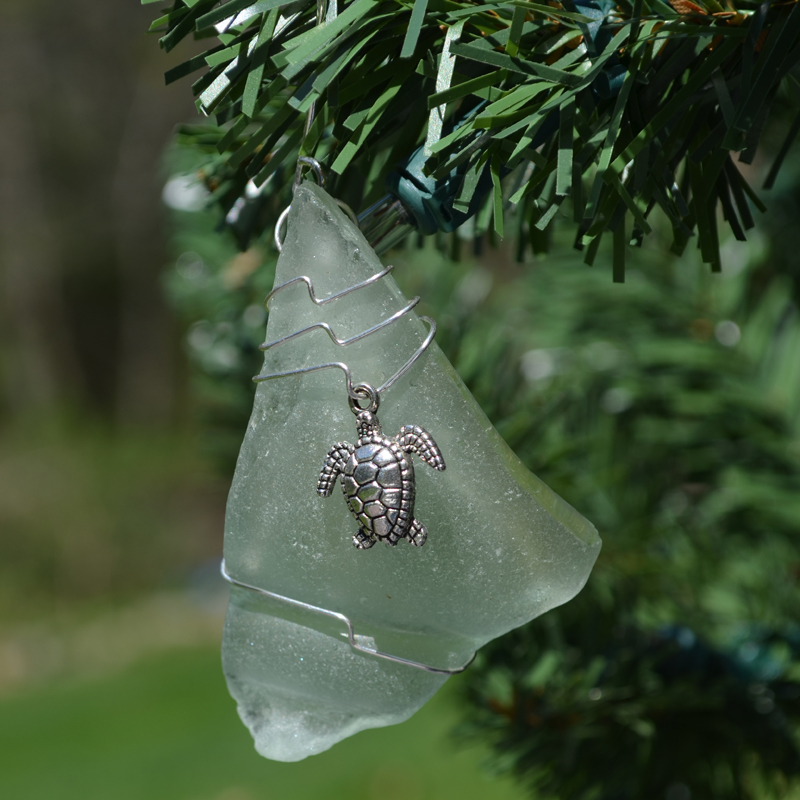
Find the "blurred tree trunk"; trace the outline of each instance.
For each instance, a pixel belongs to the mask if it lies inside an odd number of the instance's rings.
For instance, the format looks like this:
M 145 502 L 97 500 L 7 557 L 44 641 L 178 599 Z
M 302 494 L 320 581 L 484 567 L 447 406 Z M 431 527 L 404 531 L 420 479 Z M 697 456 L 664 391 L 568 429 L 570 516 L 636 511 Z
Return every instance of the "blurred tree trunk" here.
M 118 363 L 125 366 L 116 373 L 116 415 L 119 423 L 138 424 L 156 420 L 162 423 L 169 421 L 174 413 L 176 359 L 179 358 L 173 321 L 164 304 L 159 278 L 165 256 L 162 232 L 163 208 L 161 197 L 163 178 L 158 172 L 159 160 L 176 122 L 174 105 L 183 107 L 185 118 L 191 114 L 184 101 L 164 89 L 163 60 L 148 59 L 141 63 L 120 139 L 112 199 L 116 250 L 120 284 Z M 182 86 L 185 95 L 189 97 L 188 86 Z M 155 39 L 149 39 L 149 44 L 156 45 Z
M 51 405 L 70 396 L 72 384 L 80 381 L 76 354 L 66 330 L 63 298 L 60 288 L 60 264 L 48 219 L 45 176 L 38 156 L 31 106 L 36 102 L 32 87 L 42 79 L 29 24 L 17 15 L 17 19 L 3 20 L 0 26 L 0 254 L 2 317 L 0 324 L 2 367 L 0 374 L 4 406 L 12 413 L 27 408 Z
M 134 3 L 91 0 L 22 2 L 5 0 L 0 8 L 0 372 L 0 411 L 6 416 L 34 408 L 52 410 L 75 404 L 121 422 L 160 424 L 174 417 L 176 360 L 180 357 L 174 328 L 160 293 L 159 274 L 166 257 L 162 227 L 160 157 L 176 123 L 195 115 L 187 85 L 164 88 L 162 73 L 186 54 L 165 58 L 154 38 L 145 36 L 152 10 Z

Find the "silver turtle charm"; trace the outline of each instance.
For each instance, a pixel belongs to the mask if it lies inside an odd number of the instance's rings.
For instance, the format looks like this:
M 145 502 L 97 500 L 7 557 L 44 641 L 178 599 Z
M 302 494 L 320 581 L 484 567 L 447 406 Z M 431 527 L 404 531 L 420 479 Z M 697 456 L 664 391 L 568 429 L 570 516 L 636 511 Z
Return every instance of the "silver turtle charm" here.
M 417 426 L 403 426 L 395 438 L 384 437 L 376 412 L 379 403 L 377 390 L 362 383 L 355 390 L 370 399 L 370 405 L 364 410 L 351 398 L 351 408 L 357 416 L 356 423 L 359 438 L 355 445 L 340 441 L 331 447 L 326 457 L 318 482 L 317 491 L 321 497 L 331 496 L 337 476 L 342 475 L 342 488 L 351 512 L 360 526 L 353 538 L 353 545 L 359 549 L 369 549 L 378 541 L 383 541 L 394 547 L 403 537 L 419 548 L 426 542 L 427 530 L 414 516 L 415 480 L 412 461 L 406 454 L 416 453 L 425 463 L 440 471 L 445 469 L 444 460 L 438 447 L 429 433 Z

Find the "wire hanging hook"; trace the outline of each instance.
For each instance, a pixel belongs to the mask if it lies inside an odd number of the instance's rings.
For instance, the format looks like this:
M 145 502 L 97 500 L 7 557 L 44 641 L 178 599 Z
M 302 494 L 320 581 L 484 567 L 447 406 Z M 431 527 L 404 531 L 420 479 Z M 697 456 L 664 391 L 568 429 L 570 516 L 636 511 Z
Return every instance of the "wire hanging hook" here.
M 307 156 L 300 156 L 298 160 L 293 191 L 299 186 L 299 182 L 302 178 L 302 166 L 309 166 L 312 170 L 320 189 L 325 187 L 325 175 L 323 167 L 318 160 Z M 274 240 L 278 253 L 282 252 L 282 248 L 288 216 L 292 207 L 290 203 L 281 213 L 276 223 L 274 235 Z M 347 215 L 358 226 L 358 219 L 350 207 L 342 201 L 336 199 L 336 203 Z
M 319 164 L 316 160 L 301 156 L 298 158 L 293 185 L 293 195 L 299 186 L 302 180 L 303 166 L 313 161 L 319 169 L 317 175 L 319 186 L 324 187 L 324 181 Z M 309 106 L 305 121 L 302 142 L 306 139 L 316 116 L 316 101 L 313 101 Z M 318 27 L 324 22 L 328 0 L 317 0 L 316 5 L 316 26 Z
M 280 254 L 283 252 L 283 241 L 286 236 L 286 221 L 292 208 L 291 202 L 281 213 L 275 225 L 275 246 Z M 336 200 L 336 204 L 349 217 L 355 225 L 358 225 L 358 218 L 351 207 L 341 200 Z M 314 162 L 319 166 L 319 162 L 314 159 L 307 159 Z
M 323 168 L 318 160 L 309 156 L 298 156 L 292 190 L 293 195 L 302 182 L 304 167 L 311 167 L 317 182 L 321 188 L 325 188 L 325 176 Z M 281 213 L 276 223 L 274 235 L 274 239 L 277 250 L 281 253 L 286 223 L 291 207 L 291 203 Z M 308 135 L 316 117 L 316 100 L 309 105 L 304 125 L 303 142 Z M 325 19 L 328 4 L 328 0 L 317 0 L 316 7 L 316 25 L 320 26 Z M 358 225 L 357 217 L 350 207 L 340 200 L 336 200 L 337 204 L 345 211 L 353 222 Z

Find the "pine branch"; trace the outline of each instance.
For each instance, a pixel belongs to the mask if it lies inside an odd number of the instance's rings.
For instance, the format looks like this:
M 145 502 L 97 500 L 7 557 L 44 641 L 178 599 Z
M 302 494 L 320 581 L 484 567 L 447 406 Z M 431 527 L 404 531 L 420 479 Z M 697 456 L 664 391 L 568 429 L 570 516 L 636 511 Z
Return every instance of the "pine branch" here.
M 226 216 L 249 187 L 252 196 L 270 180 L 270 192 L 288 194 L 297 155 L 313 155 L 337 176 L 333 190 L 358 209 L 384 194 L 386 175 L 425 141 L 430 113 L 444 112 L 442 136 L 429 136 L 425 172 L 438 180 L 457 175 L 456 209 L 519 204 L 532 238 L 546 230 L 561 209 L 571 205 L 578 249 L 586 247 L 589 262 L 604 232 L 614 233 L 618 279 L 623 277 L 626 242 L 640 243 L 651 230 L 650 215 L 658 207 L 673 226 L 675 252 L 696 234 L 705 261 L 720 269 L 717 208 L 738 239 L 753 225 L 750 204 L 764 210 L 733 158 L 752 163 L 773 98 L 800 58 L 800 10 L 796 2 L 757 5 L 746 0 L 723 9 L 717 1 L 637 0 L 615 4 L 610 0 L 571 0 L 545 5 L 517 0 L 490 5 L 450 0 L 343 0 L 329 5 L 325 22 L 317 27 L 315 3 L 274 0 L 177 0 L 154 25 L 163 31 L 162 46 L 169 51 L 188 36 L 217 42 L 214 47 L 167 73 L 168 82 L 205 70 L 193 85 L 199 111 L 216 116 L 216 132 L 195 138 L 198 145 L 214 144 L 219 157 L 209 158 L 204 174 Z M 313 102 L 317 116 L 314 126 L 304 133 L 305 116 Z M 479 204 L 472 197 L 484 185 L 495 186 Z M 447 42 L 450 57 L 442 58 L 448 32 L 463 25 Z M 245 240 L 264 231 L 257 226 L 242 232 Z M 478 180 L 494 164 L 493 181 Z M 501 232 L 502 214 L 493 214 L 497 233 Z

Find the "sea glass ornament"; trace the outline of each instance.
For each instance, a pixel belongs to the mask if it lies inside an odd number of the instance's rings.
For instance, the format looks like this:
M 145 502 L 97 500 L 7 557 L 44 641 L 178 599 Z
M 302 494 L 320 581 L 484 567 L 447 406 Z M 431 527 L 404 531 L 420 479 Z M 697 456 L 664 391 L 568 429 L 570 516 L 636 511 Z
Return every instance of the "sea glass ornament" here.
M 422 548 L 402 539 L 396 546 L 352 547 L 357 526 L 345 502 L 318 496 L 318 479 L 332 443 L 351 441 L 355 430 L 344 375 L 334 368 L 260 383 L 228 500 L 224 546 L 227 573 L 236 581 L 347 616 L 360 646 L 447 671 L 462 668 L 482 644 L 571 599 L 585 584 L 602 544 L 593 526 L 523 466 L 492 426 L 435 343 L 381 398 L 380 422 L 391 433 L 419 424 L 434 437 L 448 466 L 445 472 L 418 466 L 416 477 L 416 512 L 429 532 Z M 224 631 L 222 660 L 228 685 L 260 754 L 276 760 L 295 761 L 320 752 L 359 730 L 399 723 L 419 709 L 447 679 L 447 674 L 391 661 L 354 649 L 340 620 L 233 585 Z M 312 279 L 317 298 L 328 297 L 380 273 L 384 268 L 357 228 L 320 187 L 306 182 L 295 192 L 276 275 L 276 286 L 301 275 Z M 412 311 L 364 338 L 341 348 L 319 328 L 267 350 L 263 373 L 271 374 L 328 362 L 347 362 L 354 380 L 379 386 L 405 364 L 429 331 Z M 390 274 L 321 307 L 312 302 L 305 282 L 287 288 L 271 299 L 266 341 L 274 341 L 317 322 L 326 322 L 339 339 L 348 339 L 386 319 L 408 304 Z

